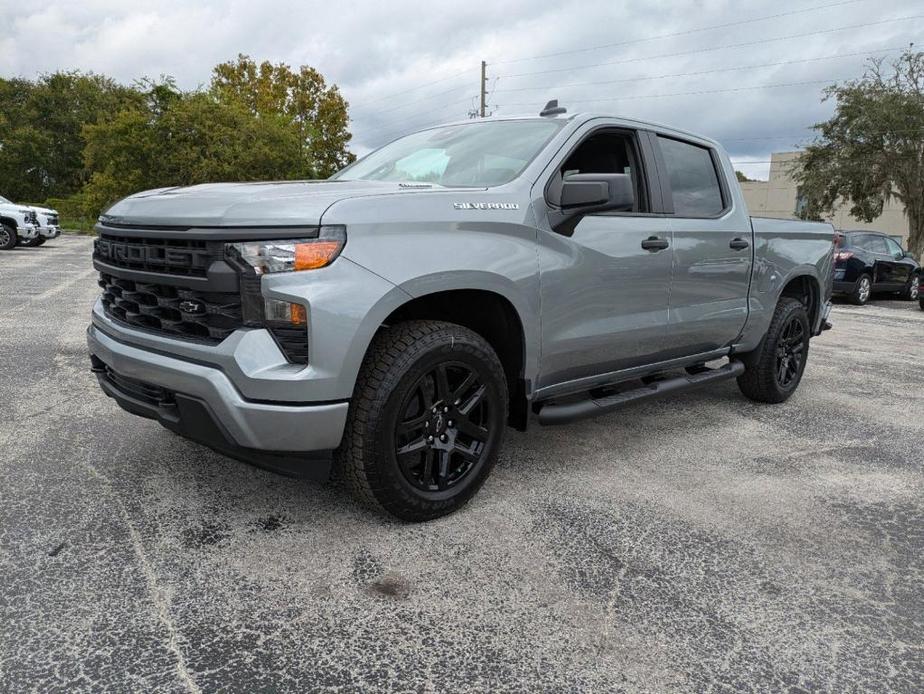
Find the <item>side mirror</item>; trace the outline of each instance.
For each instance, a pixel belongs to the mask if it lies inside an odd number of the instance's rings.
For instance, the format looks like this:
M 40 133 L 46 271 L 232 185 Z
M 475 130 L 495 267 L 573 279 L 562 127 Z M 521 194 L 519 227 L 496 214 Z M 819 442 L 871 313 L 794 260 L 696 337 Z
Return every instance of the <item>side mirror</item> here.
M 586 214 L 616 210 L 632 211 L 635 200 L 632 178 L 629 174 L 570 174 L 563 179 L 557 203 L 562 210 L 552 213 L 552 226 L 555 231 L 568 236 L 572 235 L 578 221 Z
M 634 194 L 631 177 L 627 174 L 572 174 L 563 179 L 560 200 L 560 205 L 563 210 L 572 210 L 576 208 L 592 208 L 593 212 L 621 209 L 631 210 L 634 203 Z

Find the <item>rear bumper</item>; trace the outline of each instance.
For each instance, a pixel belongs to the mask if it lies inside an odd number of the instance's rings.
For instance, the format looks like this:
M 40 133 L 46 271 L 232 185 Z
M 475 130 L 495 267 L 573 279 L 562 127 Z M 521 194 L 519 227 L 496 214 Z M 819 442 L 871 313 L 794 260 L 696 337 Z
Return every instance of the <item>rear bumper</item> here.
M 230 456 L 279 471 L 321 478 L 328 474 L 332 450 L 340 444 L 348 411 L 348 401 L 290 404 L 245 399 L 221 369 L 137 348 L 116 340 L 92 324 L 88 330 L 87 339 L 94 370 L 104 392 L 130 413 L 156 420 L 175 432 Z
M 836 294 L 848 294 L 854 291 L 857 282 L 853 281 L 846 282 L 844 281 L 834 281 L 833 286 L 833 292 Z

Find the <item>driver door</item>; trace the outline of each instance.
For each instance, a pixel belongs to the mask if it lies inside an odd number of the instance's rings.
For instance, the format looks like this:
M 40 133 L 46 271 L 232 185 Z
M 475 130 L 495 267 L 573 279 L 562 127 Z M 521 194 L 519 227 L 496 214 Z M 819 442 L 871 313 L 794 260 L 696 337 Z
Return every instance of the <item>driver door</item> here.
M 547 176 L 543 199 L 535 203 L 540 221 L 540 292 L 542 319 L 542 344 L 539 388 L 659 361 L 667 335 L 672 262 L 671 231 L 667 220 L 660 212 L 660 194 L 647 132 L 621 128 L 588 127 L 574 136 Z M 633 178 L 634 209 L 584 215 L 569 234 L 552 230 L 547 218 L 554 210 L 563 177 L 571 173 L 627 173 Z

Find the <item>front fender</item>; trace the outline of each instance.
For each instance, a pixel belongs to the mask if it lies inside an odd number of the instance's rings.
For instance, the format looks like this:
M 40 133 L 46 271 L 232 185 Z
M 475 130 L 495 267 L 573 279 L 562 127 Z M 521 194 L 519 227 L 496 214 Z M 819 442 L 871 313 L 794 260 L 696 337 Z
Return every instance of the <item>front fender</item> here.
M 407 292 L 346 258 L 341 257 L 329 267 L 318 270 L 264 277 L 264 296 L 306 305 L 308 318 L 309 362 L 305 378 L 312 400 L 337 400 L 350 398 L 365 354 L 374 335 L 389 314 L 412 298 Z
M 538 286 L 528 282 L 518 282 L 506 276 L 493 272 L 471 269 L 430 273 L 406 279 L 398 287 L 415 298 L 441 292 L 459 290 L 478 290 L 491 292 L 505 298 L 512 306 L 520 320 L 524 335 L 525 350 L 524 359 L 524 374 L 527 379 L 535 379 L 539 365 L 540 323 L 538 319 Z M 530 287 L 534 287 L 535 294 L 530 295 Z

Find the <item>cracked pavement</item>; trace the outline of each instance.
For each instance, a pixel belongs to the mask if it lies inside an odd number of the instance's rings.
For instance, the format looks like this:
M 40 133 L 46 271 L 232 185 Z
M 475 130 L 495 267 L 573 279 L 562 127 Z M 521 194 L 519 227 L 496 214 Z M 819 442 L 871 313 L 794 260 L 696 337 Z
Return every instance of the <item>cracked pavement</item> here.
M 121 411 L 100 392 L 90 372 L 83 333 L 97 289 L 89 258 L 90 238 L 65 236 L 42 247 L 0 253 L 0 474 L 0 691 L 657 691 L 923 691 L 924 683 L 924 313 L 913 303 L 890 300 L 859 308 L 838 304 L 833 329 L 812 342 L 806 377 L 796 395 L 781 407 L 750 403 L 731 382 L 562 427 L 509 433 L 497 467 L 480 493 L 462 512 L 426 525 L 405 525 L 357 507 L 338 487 L 285 478 L 230 460 Z

